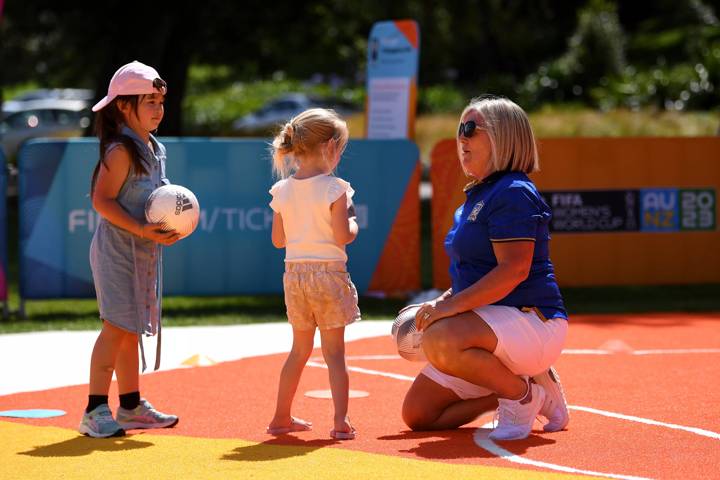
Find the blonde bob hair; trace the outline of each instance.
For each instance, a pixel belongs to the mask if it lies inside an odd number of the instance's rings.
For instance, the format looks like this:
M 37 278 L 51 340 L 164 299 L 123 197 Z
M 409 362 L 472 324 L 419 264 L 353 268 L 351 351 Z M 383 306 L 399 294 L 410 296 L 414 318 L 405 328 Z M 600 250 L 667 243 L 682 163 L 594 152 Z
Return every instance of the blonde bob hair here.
M 283 126 L 273 140 L 271 147 L 273 163 L 273 171 L 279 178 L 287 178 L 297 169 L 300 163 L 311 158 L 320 158 L 324 166 L 333 167 L 329 164 L 332 159 L 326 159 L 320 147 L 330 141 L 335 141 L 338 149 L 341 153 L 347 144 L 349 135 L 346 123 L 336 112 L 330 109 L 314 108 L 300 113 Z
M 491 158 L 492 166 L 492 172 L 501 171 L 517 171 L 527 173 L 531 173 L 539 170 L 539 160 L 535 138 L 526 113 L 520 106 L 506 98 L 494 96 L 481 96 L 471 100 L 462 113 L 461 120 L 469 111 L 474 110 L 481 116 L 484 124 L 479 126 L 487 132 L 491 144 L 492 154 Z

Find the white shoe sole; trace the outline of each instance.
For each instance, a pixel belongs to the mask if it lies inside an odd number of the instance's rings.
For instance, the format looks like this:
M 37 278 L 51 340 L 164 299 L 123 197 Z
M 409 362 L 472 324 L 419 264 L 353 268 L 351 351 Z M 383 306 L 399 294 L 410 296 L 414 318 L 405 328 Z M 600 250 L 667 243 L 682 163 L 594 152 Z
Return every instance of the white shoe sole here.
M 533 377 L 533 381 L 545 389 L 546 396 L 551 402 L 551 406 L 556 414 L 560 410 L 560 420 L 555 423 L 548 423 L 542 428 L 546 432 L 556 432 L 565 429 L 569 423 L 570 417 L 565 396 L 560 381 L 560 377 L 552 366 L 547 373 Z M 550 418 L 544 414 L 549 412 L 540 413 L 550 420 Z
M 161 423 L 151 423 L 129 422 L 118 422 L 124 430 L 137 429 L 150 429 L 169 428 L 175 425 L 179 422 L 179 417 L 170 421 L 165 422 Z
M 78 429 L 81 434 L 94 438 L 104 438 L 124 436 L 125 432 L 123 428 L 121 428 L 114 432 L 106 434 L 102 434 L 94 431 L 88 428 L 81 424 Z

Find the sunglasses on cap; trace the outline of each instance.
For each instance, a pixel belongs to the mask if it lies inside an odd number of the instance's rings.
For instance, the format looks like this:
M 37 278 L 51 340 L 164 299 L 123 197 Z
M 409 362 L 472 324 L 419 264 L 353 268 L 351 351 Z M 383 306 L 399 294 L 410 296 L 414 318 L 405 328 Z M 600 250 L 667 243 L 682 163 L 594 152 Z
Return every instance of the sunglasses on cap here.
M 167 83 L 163 80 L 160 78 L 155 78 L 153 81 L 153 87 L 164 95 L 167 93 Z
M 484 130 L 484 128 L 479 126 L 474 120 L 469 120 L 466 122 L 460 123 L 458 133 L 458 137 L 465 136 L 466 138 L 470 138 L 474 135 L 476 130 L 479 129 Z

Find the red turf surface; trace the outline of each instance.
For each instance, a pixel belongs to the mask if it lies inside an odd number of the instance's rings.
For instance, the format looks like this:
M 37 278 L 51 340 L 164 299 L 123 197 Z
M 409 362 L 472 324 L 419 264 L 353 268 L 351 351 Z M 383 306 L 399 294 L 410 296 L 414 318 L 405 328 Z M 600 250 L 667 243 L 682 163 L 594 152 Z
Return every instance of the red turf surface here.
M 263 432 L 273 412 L 278 376 L 285 355 L 269 355 L 202 367 L 155 373 L 142 377 L 142 393 L 160 409 L 180 415 L 178 427 L 152 434 L 241 439 L 267 443 L 342 448 L 447 462 L 507 466 L 513 465 L 476 446 L 472 438 L 473 430 L 491 417 L 485 417 L 458 431 L 410 433 L 400 419 L 400 406 L 410 382 L 351 371 L 351 389 L 369 391 L 370 397 L 351 399 L 350 416 L 359 433 L 357 440 L 339 443 L 327 436 L 332 426 L 332 401 L 307 398 L 302 392 L 328 388 L 326 369 L 306 367 L 295 404 L 294 415 L 314 421 L 314 431 L 273 439 Z M 557 365 L 571 404 L 720 432 L 720 353 L 697 353 L 636 356 L 624 352 L 612 355 L 563 355 Z M 600 472 L 667 478 L 708 478 L 716 476 L 720 462 L 720 440 L 658 426 L 647 425 L 573 410 L 569 431 L 552 434 L 537 432 L 525 441 L 502 443 L 502 447 L 526 458 Z M 694 315 L 667 314 L 635 316 L 578 316 L 572 320 L 566 349 L 600 348 L 619 339 L 633 349 L 720 348 L 720 314 Z M 41 420 L 14 420 L 28 424 L 76 428 L 87 394 L 86 385 L 0 397 L 0 409 L 57 408 L 70 412 L 67 416 Z M 414 376 L 423 365 L 400 360 L 349 360 L 350 366 Z M 348 343 L 347 355 L 394 354 L 389 336 Z M 116 389 L 112 386 L 111 407 L 117 404 Z

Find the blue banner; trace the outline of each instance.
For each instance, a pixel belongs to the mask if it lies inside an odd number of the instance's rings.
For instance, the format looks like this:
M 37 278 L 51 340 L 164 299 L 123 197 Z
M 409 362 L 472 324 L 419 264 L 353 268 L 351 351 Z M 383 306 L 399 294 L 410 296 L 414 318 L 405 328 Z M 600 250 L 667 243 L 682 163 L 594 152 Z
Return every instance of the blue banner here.
M 183 185 L 196 193 L 201 209 L 200 223 L 195 233 L 164 250 L 164 285 L 166 295 L 226 295 L 282 292 L 283 251 L 273 248 L 270 238 L 272 215 L 268 190 L 274 182 L 267 140 L 167 138 L 161 140 L 167 148 L 167 175 L 172 183 Z M 88 193 L 90 176 L 98 157 L 98 141 L 87 139 L 39 140 L 28 142 L 19 153 L 20 295 L 26 299 L 94 296 L 88 257 L 89 245 L 99 217 L 92 208 Z M 359 291 L 365 292 L 378 262 L 418 159 L 418 150 L 414 143 L 404 140 L 373 141 L 351 139 L 336 174 L 351 183 L 356 191 L 355 202 L 361 230 L 357 240 L 348 247 L 348 268 Z
M 369 37 L 368 44 L 367 68 L 369 77 L 390 78 L 412 78 L 417 76 L 419 55 L 419 29 L 416 21 L 406 20 L 399 21 L 383 21 L 373 24 Z
M 714 231 L 716 227 L 716 192 L 714 187 L 685 189 L 679 188 L 649 188 L 626 190 L 604 190 L 540 191 L 543 197 L 552 209 L 551 232 L 558 233 L 631 232 L 635 231 L 661 233 L 688 231 Z
M 373 25 L 368 40 L 367 67 L 367 97 L 366 134 L 367 138 L 385 139 L 398 138 L 412 138 L 414 134 L 420 35 L 417 23 L 411 20 L 377 22 Z

